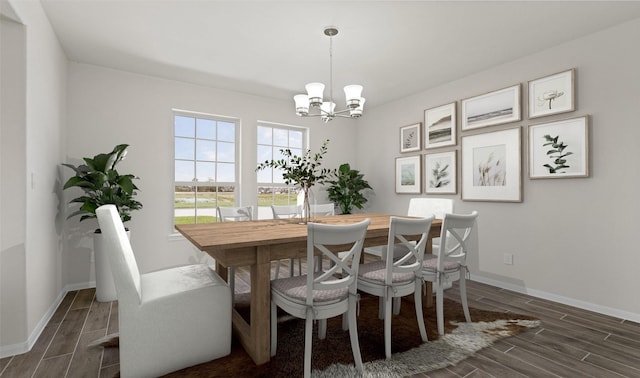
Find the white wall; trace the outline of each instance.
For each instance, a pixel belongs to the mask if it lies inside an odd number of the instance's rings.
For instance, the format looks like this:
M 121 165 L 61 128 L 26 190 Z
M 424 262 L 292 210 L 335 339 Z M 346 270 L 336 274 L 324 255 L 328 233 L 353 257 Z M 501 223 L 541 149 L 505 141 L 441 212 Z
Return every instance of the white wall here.
M 3 104 L 11 105 L 12 118 L 8 120 L 2 119 L 2 155 L 3 159 L 2 174 L 3 184 L 2 193 L 2 252 L 3 272 L 11 271 L 6 277 L 3 273 L 2 284 L 6 280 L 17 286 L 14 301 L 5 302 L 4 295 L 2 299 L 3 308 L 0 312 L 11 311 L 11 317 L 4 318 L 2 328 L 8 330 L 0 344 L 0 356 L 8 350 L 30 347 L 55 309 L 64 287 L 61 277 L 62 223 L 58 207 L 60 192 L 59 188 L 58 167 L 65 148 L 66 80 L 67 60 L 43 11 L 39 2 L 11 2 L 11 8 L 23 24 L 7 26 L 10 21 L 3 21 L 3 32 L 11 28 L 11 42 L 3 47 L 3 64 L 6 58 L 12 62 L 7 72 L 3 71 Z M 11 256 L 12 265 L 4 266 L 6 254 Z M 17 76 L 4 82 L 5 73 Z M 5 130 L 11 133 L 8 139 L 4 139 Z M 20 317 L 20 321 L 11 321 L 12 317 Z M 5 183 L 9 188 L 5 192 Z M 4 3 L 4 10 L 9 3 Z
M 638 124 L 638 106 L 640 102 L 640 51 L 635 47 L 640 39 L 640 23 L 639 19 L 456 81 L 368 111 L 359 124 L 357 164 L 377 191 L 371 209 L 384 212 L 404 213 L 411 195 L 397 195 L 394 191 L 394 158 L 399 156 L 399 127 L 417 122 L 424 122 L 423 110 L 519 83 L 523 84 L 524 121 L 473 131 L 486 132 L 521 125 L 523 138 L 523 203 L 462 202 L 460 195 L 441 196 L 456 199 L 456 210 L 462 212 L 479 210 L 480 255 L 471 260 L 471 270 L 475 278 L 603 312 L 640 321 L 640 276 L 637 272 L 639 258 L 635 236 L 639 224 L 636 217 L 640 212 L 638 197 L 640 150 L 637 146 L 640 135 Z M 526 141 L 527 125 L 583 115 L 590 115 L 590 177 L 577 179 L 529 180 L 527 174 L 527 154 Z M 576 111 L 529 121 L 526 116 L 526 81 L 571 68 L 576 69 Z M 503 253 L 514 253 L 514 266 L 503 265 Z
M 118 143 L 130 144 L 127 157 L 121 164 L 119 171 L 134 174 L 140 177 L 137 183 L 141 190 L 138 196 L 144 207 L 141 211 L 134 213 L 128 225 L 132 230 L 131 240 L 141 271 L 150 271 L 199 259 L 190 244 L 180 237 L 177 241 L 170 239 L 173 223 L 173 127 L 172 108 L 235 117 L 241 119 L 241 184 L 240 205 L 255 205 L 257 197 L 256 179 L 256 126 L 258 120 L 310 127 L 311 149 L 316 152 L 324 139 L 330 139 L 329 150 L 323 166 L 334 168 L 345 162 L 352 162 L 356 160 L 354 144 L 356 125 L 354 121 L 337 119 L 325 125 L 318 118 L 304 119 L 295 116 L 293 102 L 272 100 L 233 92 L 166 80 L 83 64 L 71 63 L 69 73 L 69 123 L 67 161 L 77 164 L 82 157 L 110 151 Z M 94 220 L 79 223 L 77 218 L 66 222 L 69 229 L 69 241 L 65 249 L 65 278 L 68 283 L 88 282 L 94 279 L 90 259 L 90 234 L 97 224 Z M 66 191 L 65 202 L 74 197 L 76 193 Z M 65 178 L 72 174 L 65 168 Z

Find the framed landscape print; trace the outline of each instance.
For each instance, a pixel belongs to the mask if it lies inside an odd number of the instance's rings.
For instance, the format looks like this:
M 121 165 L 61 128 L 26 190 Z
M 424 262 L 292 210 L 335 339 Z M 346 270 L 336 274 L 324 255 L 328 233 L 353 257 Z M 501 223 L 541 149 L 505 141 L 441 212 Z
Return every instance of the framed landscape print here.
M 425 139 L 424 148 L 426 149 L 447 146 L 456 145 L 456 102 L 455 102 L 434 108 L 425 110 L 424 114 L 425 134 Z
M 530 179 L 547 178 L 573 178 L 589 176 L 588 141 L 588 116 L 581 117 L 534 125 L 530 125 L 528 129 L 529 163 L 528 161 Z
M 462 155 L 462 199 L 468 201 L 483 201 L 522 202 L 521 191 L 521 127 L 462 137 L 461 141 Z
M 395 173 L 396 177 L 396 193 L 421 193 L 421 155 L 416 156 L 396 158 L 396 169 Z
M 425 155 L 425 192 L 428 194 L 457 194 L 457 183 L 456 150 L 445 152 Z
M 528 110 L 529 118 L 534 118 L 554 114 L 575 111 L 574 81 L 574 68 L 566 71 L 541 78 L 529 81 L 528 86 L 528 93 L 529 97 L 528 104 Z
M 513 86 L 495 91 L 482 95 L 462 100 L 462 114 L 461 127 L 462 131 L 483 127 L 518 121 L 521 120 L 521 98 L 520 91 L 521 85 L 518 84 Z
M 421 149 L 420 143 L 421 139 L 421 123 L 400 127 L 400 152 L 402 153 L 416 151 L 422 150 Z

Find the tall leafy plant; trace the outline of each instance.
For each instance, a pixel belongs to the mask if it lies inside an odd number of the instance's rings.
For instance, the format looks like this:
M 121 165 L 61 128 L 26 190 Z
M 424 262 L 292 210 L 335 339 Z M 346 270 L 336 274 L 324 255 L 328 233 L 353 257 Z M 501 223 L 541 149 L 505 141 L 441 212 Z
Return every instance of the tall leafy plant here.
M 283 159 L 273 160 L 268 160 L 258 165 L 256 171 L 268 168 L 281 169 L 284 182 L 288 185 L 294 184 L 299 185 L 304 194 L 304 201 L 305 213 L 308 221 L 310 213 L 309 190 L 316 184 L 323 184 L 331 170 L 321 167 L 322 159 L 327 152 L 329 140 L 325 140 L 322 145 L 319 152 L 313 153 L 308 149 L 305 154 L 301 156 L 293 154 L 290 149 L 280 149 Z
M 71 200 L 70 203 L 81 203 L 80 209 L 67 216 L 69 218 L 80 215 L 80 221 L 87 219 L 96 218 L 95 210 L 99 207 L 106 204 L 112 204 L 116 206 L 122 221 L 127 223 L 131 218 L 131 212 L 142 208 L 142 204 L 134 198 L 138 189 L 133 180 L 139 178 L 131 174 L 120 174 L 116 168 L 117 164 L 125 158 L 128 144 L 119 144 L 111 152 L 98 154 L 91 158 L 83 158 L 85 163 L 77 166 L 70 164 L 61 164 L 71 169 L 76 173 L 64 185 L 64 189 L 75 187 L 80 188 L 84 194 Z
M 343 214 L 351 214 L 354 207 L 362 210 L 364 204 L 369 200 L 364 196 L 363 191 L 367 189 L 372 189 L 368 182 L 364 180 L 363 175 L 358 170 L 352 169 L 348 163 L 340 165 L 337 170 L 331 173 L 331 180 L 326 180 L 330 185 L 327 190 L 328 198 L 338 206 Z

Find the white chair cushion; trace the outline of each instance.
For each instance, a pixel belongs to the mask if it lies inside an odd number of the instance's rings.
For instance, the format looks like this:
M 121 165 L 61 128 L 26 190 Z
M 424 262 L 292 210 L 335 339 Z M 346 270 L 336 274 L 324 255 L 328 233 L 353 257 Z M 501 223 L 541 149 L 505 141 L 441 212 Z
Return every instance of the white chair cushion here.
M 385 261 L 380 260 L 373 262 L 360 265 L 358 275 L 360 279 L 362 279 L 374 282 L 380 282 L 384 283 L 386 278 L 386 266 Z M 411 282 L 415 276 L 413 272 L 392 272 L 392 283 Z
M 142 302 L 147 302 L 152 301 L 157 298 L 161 298 L 207 287 L 216 286 L 226 286 L 226 284 L 209 266 L 202 264 L 183 266 L 147 273 L 141 276 L 142 284 Z
M 433 272 L 437 271 L 438 258 L 437 256 L 433 256 L 429 258 L 425 258 L 423 262 L 423 270 L 433 271 Z M 460 265 L 457 261 L 445 260 L 443 267 L 445 271 L 454 271 L 460 269 Z
M 271 289 L 278 292 L 292 300 L 303 304 L 306 303 L 307 293 L 307 275 L 283 278 L 282 278 L 271 281 Z M 344 299 L 348 296 L 348 287 L 332 290 L 313 290 L 313 298 L 314 302 L 321 302 L 326 305 L 329 302 L 337 302 Z M 317 272 L 316 276 L 320 274 Z

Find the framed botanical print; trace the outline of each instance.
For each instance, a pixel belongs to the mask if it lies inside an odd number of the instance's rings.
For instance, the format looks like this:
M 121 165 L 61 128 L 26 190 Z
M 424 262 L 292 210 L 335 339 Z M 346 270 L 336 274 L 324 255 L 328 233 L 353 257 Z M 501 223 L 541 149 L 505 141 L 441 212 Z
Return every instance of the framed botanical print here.
M 462 114 L 461 127 L 462 131 L 483 127 L 513 122 L 521 120 L 521 98 L 520 91 L 521 85 L 518 84 L 513 86 L 491 92 L 478 96 L 462 100 Z
M 421 193 L 421 158 L 420 154 L 415 156 L 396 158 L 396 168 L 395 172 L 396 180 L 396 193 L 415 193 L 413 194 Z
M 529 157 L 528 162 L 530 179 L 547 178 L 576 178 L 589 176 L 588 125 L 588 116 L 580 117 L 528 126 L 528 141 Z
M 455 102 L 430 109 L 424 110 L 425 137 L 424 148 L 427 149 L 448 146 L 456 145 L 456 102 Z
M 421 123 L 400 127 L 400 151 L 401 153 L 417 151 L 421 149 L 420 143 L 421 139 Z
M 474 135 L 463 136 L 461 140 L 462 156 L 462 199 L 468 201 L 483 201 L 522 202 L 521 189 L 521 127 Z
M 529 97 L 528 106 L 529 119 L 554 114 L 575 111 L 574 81 L 574 68 L 558 73 L 537 79 L 529 81 L 528 86 L 528 93 Z
M 457 183 L 456 150 L 446 152 L 430 154 L 425 154 L 425 192 L 428 194 L 457 194 Z

